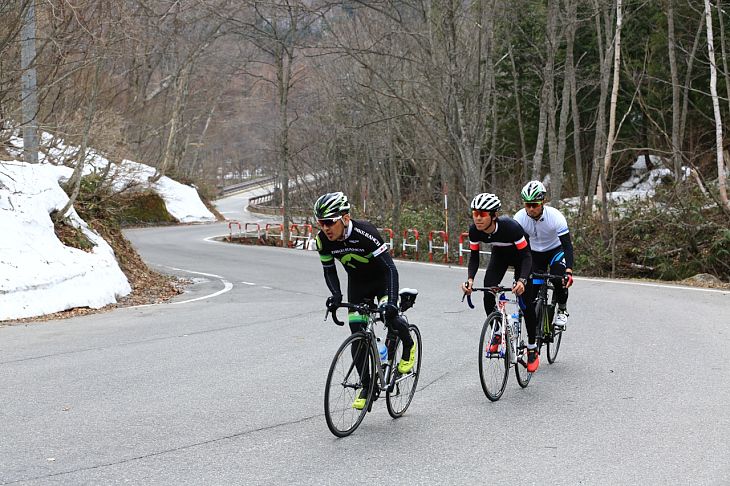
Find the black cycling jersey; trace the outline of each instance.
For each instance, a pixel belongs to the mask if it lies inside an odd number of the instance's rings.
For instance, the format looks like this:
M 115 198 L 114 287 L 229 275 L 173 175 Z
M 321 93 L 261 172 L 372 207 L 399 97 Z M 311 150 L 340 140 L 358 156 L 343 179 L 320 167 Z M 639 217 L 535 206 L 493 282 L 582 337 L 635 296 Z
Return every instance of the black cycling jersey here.
M 387 247 L 377 229 L 368 221 L 351 219 L 342 239 L 331 242 L 321 230 L 316 237 L 317 247 L 323 267 L 326 284 L 333 295 L 342 295 L 334 259 L 340 260 L 348 275 L 348 299 L 351 303 L 356 304 L 377 299 L 387 294 L 389 302 L 397 307 L 399 284 L 397 270 Z M 409 353 L 413 343 L 406 320 L 397 315 L 386 322 L 389 328 L 395 331 L 400 337 L 403 343 L 403 351 Z M 367 322 L 367 318 L 350 313 L 348 317 L 351 332 L 355 333 Z M 370 377 L 366 372 L 363 376 L 363 383 L 367 383 Z M 390 343 L 390 336 L 386 341 Z
M 321 230 L 316 237 L 317 247 L 324 270 L 325 280 L 330 291 L 334 294 L 341 294 L 340 284 L 337 274 L 334 259 L 339 259 L 348 275 L 351 287 L 353 283 L 357 286 L 384 279 L 387 287 L 389 302 L 397 304 L 399 284 L 397 271 L 394 263 L 388 251 L 388 247 L 375 227 L 368 221 L 351 219 L 343 240 L 330 241 Z
M 525 278 L 529 276 L 532 262 L 529 244 L 529 238 L 519 223 L 510 217 L 498 217 L 496 222 L 495 231 L 490 233 L 477 229 L 476 225 L 472 224 L 469 229 L 469 236 L 471 252 L 468 267 L 468 279 L 474 279 L 479 265 L 479 242 L 485 242 L 492 245 L 492 259 L 498 259 L 513 267 L 520 268 L 519 278 Z

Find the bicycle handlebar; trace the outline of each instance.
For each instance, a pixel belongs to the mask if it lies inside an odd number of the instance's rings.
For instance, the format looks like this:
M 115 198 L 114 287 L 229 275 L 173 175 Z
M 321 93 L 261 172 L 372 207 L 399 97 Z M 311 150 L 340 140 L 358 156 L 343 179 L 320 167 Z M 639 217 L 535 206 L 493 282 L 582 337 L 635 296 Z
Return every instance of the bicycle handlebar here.
M 371 303 L 353 304 L 344 302 L 336 306 L 327 309 L 324 320 L 326 321 L 331 311 L 332 313 L 332 318 L 335 323 L 340 326 L 345 325 L 337 317 L 336 313 L 338 308 L 343 307 L 348 309 L 357 311 L 363 314 L 368 315 L 375 313 L 378 313 L 380 318 L 383 319 L 385 314 L 385 308 L 377 306 Z
M 512 291 L 512 287 L 496 286 L 492 287 L 472 287 L 471 290 L 474 291 L 482 291 L 489 292 L 495 295 L 500 293 Z M 475 308 L 471 300 L 471 296 L 465 292 L 462 298 L 462 303 L 465 297 L 470 308 Z M 517 297 L 520 303 L 520 306 L 524 308 L 521 297 Z M 468 286 L 468 283 L 465 284 Z
M 556 275 L 540 273 L 533 273 L 528 277 L 531 279 L 551 279 L 549 280 L 556 279 L 565 279 L 565 275 Z

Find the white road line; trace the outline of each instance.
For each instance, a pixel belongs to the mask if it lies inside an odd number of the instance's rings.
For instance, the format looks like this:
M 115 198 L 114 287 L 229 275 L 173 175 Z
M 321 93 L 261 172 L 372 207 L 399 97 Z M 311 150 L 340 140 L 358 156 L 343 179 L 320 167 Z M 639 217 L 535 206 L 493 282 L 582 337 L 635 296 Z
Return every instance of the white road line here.
M 647 282 L 627 281 L 611 279 L 602 279 L 587 277 L 579 277 L 574 280 L 588 280 L 596 282 L 603 282 L 627 285 L 645 286 L 666 288 L 680 290 L 689 290 L 705 292 L 726 293 L 730 293 L 730 290 L 724 289 L 714 289 L 699 287 L 686 286 L 671 284 Z
M 724 289 L 715 289 L 700 287 L 686 286 L 669 283 L 640 282 L 640 281 L 610 279 L 591 277 L 576 276 L 574 280 L 574 286 L 581 281 L 588 281 L 629 285 L 656 287 L 681 290 L 689 290 L 705 292 L 724 293 L 730 293 L 730 290 Z M 442 268 L 447 265 L 437 263 L 413 261 L 407 260 L 394 260 L 397 266 L 404 263 L 425 266 L 437 266 Z M 467 267 L 453 264 L 447 264 L 448 268 L 467 272 Z M 485 268 L 479 267 L 479 273 L 482 274 Z
M 233 288 L 233 284 L 227 281 L 222 277 L 218 275 L 201 272 L 194 271 L 172 267 L 167 267 L 173 270 L 185 272 L 193 274 L 202 275 L 206 276 L 220 279 L 224 285 L 224 289 L 211 294 L 193 299 L 182 301 L 176 302 L 172 302 L 172 304 L 183 304 L 197 301 L 212 298 L 222 294 L 229 291 Z
M 214 293 L 209 295 L 197 298 L 184 301 L 176 302 L 172 302 L 172 304 L 183 304 L 197 301 L 212 298 L 229 291 L 234 287 L 229 281 L 222 280 L 225 286 L 223 290 Z

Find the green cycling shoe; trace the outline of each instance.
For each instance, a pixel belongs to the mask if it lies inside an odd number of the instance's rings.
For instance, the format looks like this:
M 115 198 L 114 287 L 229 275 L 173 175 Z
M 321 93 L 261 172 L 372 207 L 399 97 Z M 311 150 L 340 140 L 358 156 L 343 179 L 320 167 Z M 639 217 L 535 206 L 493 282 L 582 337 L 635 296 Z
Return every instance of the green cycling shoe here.
M 358 410 L 362 410 L 365 406 L 367 401 L 366 394 L 367 396 L 367 391 L 364 387 L 359 393 L 357 399 L 352 403 L 352 407 Z
M 410 355 L 409 360 L 401 359 L 398 366 L 398 372 L 402 374 L 408 373 L 413 367 L 415 362 L 416 350 L 416 341 L 414 340 L 410 351 Z

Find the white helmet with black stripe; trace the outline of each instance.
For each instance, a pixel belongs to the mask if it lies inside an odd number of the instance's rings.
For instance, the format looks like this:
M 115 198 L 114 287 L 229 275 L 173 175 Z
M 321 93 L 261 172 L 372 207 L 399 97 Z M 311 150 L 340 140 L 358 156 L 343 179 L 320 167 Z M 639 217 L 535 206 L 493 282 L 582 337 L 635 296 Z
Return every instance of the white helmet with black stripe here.
M 501 202 L 498 197 L 494 194 L 490 193 L 481 193 L 474 197 L 471 203 L 471 210 L 484 211 L 491 213 L 499 212 L 501 209 Z

